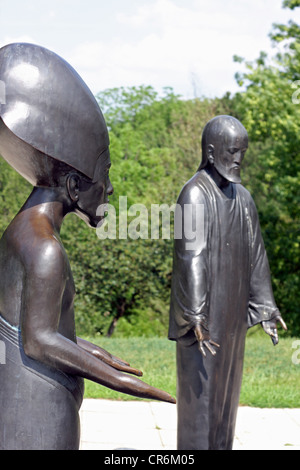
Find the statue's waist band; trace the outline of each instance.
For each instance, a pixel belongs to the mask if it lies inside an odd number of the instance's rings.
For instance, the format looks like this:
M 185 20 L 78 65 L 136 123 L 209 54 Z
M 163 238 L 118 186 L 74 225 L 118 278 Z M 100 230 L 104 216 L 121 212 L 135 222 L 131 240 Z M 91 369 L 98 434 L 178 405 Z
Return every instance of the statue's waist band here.
M 3 338 L 9 341 L 17 346 L 19 346 L 20 329 L 17 327 L 12 325 L 3 318 L 1 314 L 0 315 L 0 333 Z

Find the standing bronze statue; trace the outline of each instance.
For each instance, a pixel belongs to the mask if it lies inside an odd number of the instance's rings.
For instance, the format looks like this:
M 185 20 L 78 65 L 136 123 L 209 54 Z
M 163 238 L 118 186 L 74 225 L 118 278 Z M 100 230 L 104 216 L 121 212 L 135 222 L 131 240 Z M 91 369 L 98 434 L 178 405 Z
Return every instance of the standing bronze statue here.
M 197 172 L 184 186 L 179 196 L 177 221 L 183 229 L 183 237 L 174 240 L 174 255 L 170 315 L 169 339 L 177 341 L 177 366 L 178 384 L 177 397 L 178 419 L 178 450 L 211 450 L 232 449 L 242 376 L 246 329 L 260 323 L 266 333 L 270 335 L 274 344 L 278 343 L 277 322 L 286 327 L 275 303 L 271 285 L 269 265 L 261 234 L 256 207 L 248 191 L 241 185 L 240 172 L 241 164 L 248 145 L 248 135 L 243 125 L 235 118 L 228 116 L 217 116 L 205 126 L 202 137 L 202 162 Z M 194 227 L 200 227 L 195 215 L 202 214 L 201 232 L 193 244 L 185 232 L 189 205 L 194 209 L 192 220 Z
M 113 191 L 109 176 L 110 160 L 108 131 L 101 111 L 91 92 L 71 66 L 51 51 L 35 45 L 20 43 L 0 48 L 0 83 L 4 92 L 0 104 L 0 154 L 8 163 L 34 186 L 32 193 L 3 235 L 0 242 L 0 340 L 5 342 L 6 364 L 0 366 L 0 449 L 78 449 L 80 437 L 79 409 L 83 398 L 83 382 L 84 378 L 121 392 L 139 397 L 175 402 L 170 395 L 147 384 L 135 377 L 142 375 L 140 371 L 95 345 L 76 337 L 73 305 L 75 290 L 70 265 L 60 237 L 60 229 L 65 216 L 74 212 L 91 227 L 97 227 L 103 217 L 97 214 L 97 207 L 108 202 L 108 197 Z

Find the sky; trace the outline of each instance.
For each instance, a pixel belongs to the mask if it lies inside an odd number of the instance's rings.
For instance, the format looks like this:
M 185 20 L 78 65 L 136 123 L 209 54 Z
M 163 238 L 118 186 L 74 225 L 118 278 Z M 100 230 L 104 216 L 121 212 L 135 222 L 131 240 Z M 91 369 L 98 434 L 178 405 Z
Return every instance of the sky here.
M 242 67 L 233 61 L 233 56 L 238 55 L 250 61 L 256 59 L 262 50 L 274 55 L 269 36 L 273 23 L 286 23 L 290 19 L 300 22 L 299 12 L 282 8 L 282 0 L 53 0 L 0 0 L 0 47 L 12 42 L 29 42 L 41 45 L 57 53 L 70 63 L 82 77 L 94 94 L 109 88 L 146 85 L 150 85 L 159 92 L 165 87 L 172 87 L 174 92 L 187 99 L 198 96 L 221 97 L 228 91 L 234 94 L 238 89 L 234 76 Z

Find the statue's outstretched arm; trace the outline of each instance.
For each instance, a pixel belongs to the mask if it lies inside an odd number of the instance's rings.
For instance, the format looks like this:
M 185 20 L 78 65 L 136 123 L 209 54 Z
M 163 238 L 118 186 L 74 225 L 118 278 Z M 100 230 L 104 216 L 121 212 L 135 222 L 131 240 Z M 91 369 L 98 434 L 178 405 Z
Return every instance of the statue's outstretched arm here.
M 27 355 L 33 358 L 69 374 L 80 376 L 117 391 L 138 397 L 158 400 L 175 403 L 174 399 L 167 393 L 143 382 L 136 377 L 126 374 L 122 370 L 138 375 L 141 375 L 137 370 L 133 369 L 109 355 L 99 348 L 95 355 L 88 351 L 87 344 L 84 349 L 73 340 L 68 338 L 59 332 L 64 293 L 69 275 L 66 265 L 66 260 L 62 253 L 60 245 L 54 242 L 48 242 L 35 247 L 35 256 L 29 256 L 30 261 L 26 270 L 26 278 L 24 282 L 23 307 L 21 318 L 21 330 L 24 350 Z

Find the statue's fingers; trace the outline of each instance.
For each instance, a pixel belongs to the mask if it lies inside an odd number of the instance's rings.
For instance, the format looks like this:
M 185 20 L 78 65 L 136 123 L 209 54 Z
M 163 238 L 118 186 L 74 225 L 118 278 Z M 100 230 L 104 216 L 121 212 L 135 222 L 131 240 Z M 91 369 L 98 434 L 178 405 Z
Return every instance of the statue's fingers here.
M 206 357 L 206 353 L 204 348 L 203 343 L 202 341 L 199 341 L 199 349 L 201 353 L 204 357 Z
M 203 334 L 200 326 L 198 324 L 194 329 L 195 334 L 198 342 L 201 343 L 202 343 L 203 339 Z
M 125 361 L 122 359 L 116 356 L 113 356 L 112 354 L 112 359 L 116 362 L 122 365 L 126 366 L 130 366 L 130 362 L 129 364 L 127 361 Z
M 284 330 L 287 330 L 287 328 L 286 324 L 283 319 L 284 318 L 280 317 L 279 318 L 278 320 Z
M 268 322 L 262 322 L 262 325 L 265 332 L 266 333 L 271 336 L 272 336 L 272 330 Z
M 272 330 L 271 328 L 269 335 L 270 333 L 271 339 L 274 345 L 278 344 L 278 336 L 277 329 L 275 328 Z
M 128 366 L 120 366 L 119 365 L 118 370 L 129 373 L 130 374 L 137 375 L 135 376 L 141 377 L 143 376 L 143 372 L 138 369 Z
M 105 362 L 109 365 L 117 370 L 131 374 L 141 377 L 144 374 L 139 369 L 132 367 L 129 364 L 112 359 L 113 360 L 107 361 L 109 360 L 103 360 L 103 362 Z
M 212 355 L 216 355 L 216 352 L 212 346 L 211 348 L 210 341 L 204 341 L 204 344 L 208 350 L 209 350 Z

